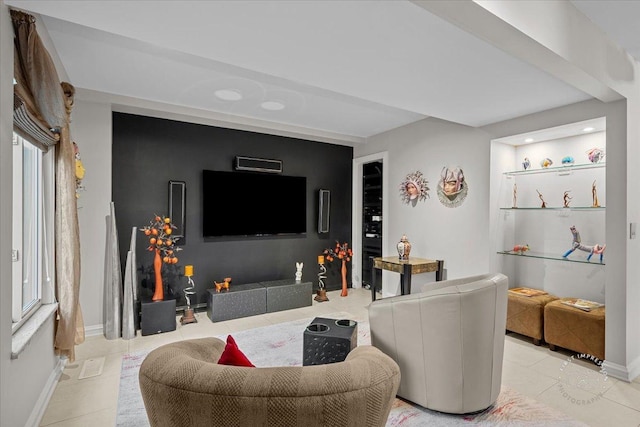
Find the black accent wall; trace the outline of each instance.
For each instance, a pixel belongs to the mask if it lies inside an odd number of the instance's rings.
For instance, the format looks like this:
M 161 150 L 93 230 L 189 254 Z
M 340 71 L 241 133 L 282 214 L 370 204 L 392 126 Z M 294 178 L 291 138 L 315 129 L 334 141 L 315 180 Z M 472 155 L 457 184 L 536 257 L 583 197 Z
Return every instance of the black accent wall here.
M 312 281 L 317 290 L 317 257 L 324 248 L 333 247 L 336 240 L 351 242 L 352 170 L 353 148 L 305 140 L 114 112 L 113 119 L 112 172 L 112 196 L 115 206 L 121 261 L 124 269 L 132 228 L 146 226 L 154 215 L 168 215 L 168 184 L 170 180 L 186 182 L 186 242 L 178 254 L 179 262 L 175 265 L 164 265 L 165 298 L 178 298 L 178 306 L 184 305 L 183 291 L 187 281 L 183 274 L 185 265 L 193 265 L 197 293 L 192 299 L 192 304 L 205 304 L 207 289 L 212 289 L 214 280 L 220 281 L 227 276 L 232 278 L 231 285 L 271 280 L 295 278 L 296 262 L 304 262 L 303 281 Z M 232 171 L 236 155 L 283 160 L 283 175 L 307 176 L 307 235 L 259 237 L 202 238 L 202 170 Z M 149 297 L 153 294 L 152 253 L 147 250 L 147 238 L 138 230 L 137 251 L 140 297 Z M 318 192 L 321 188 L 331 190 L 330 233 L 317 234 L 318 208 Z M 327 290 L 340 289 L 339 263 L 335 262 L 328 269 Z M 247 218 L 275 210 L 279 207 L 266 205 L 246 213 Z M 219 200 L 220 210 L 225 208 L 225 200 Z

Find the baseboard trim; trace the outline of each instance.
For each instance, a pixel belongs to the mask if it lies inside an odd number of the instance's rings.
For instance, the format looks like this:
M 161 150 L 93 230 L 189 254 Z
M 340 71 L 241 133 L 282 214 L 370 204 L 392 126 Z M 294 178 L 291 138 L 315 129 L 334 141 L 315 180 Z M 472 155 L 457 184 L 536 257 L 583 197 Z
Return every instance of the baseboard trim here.
M 640 356 L 626 366 L 618 364 L 605 360 L 602 365 L 603 369 L 607 372 L 607 375 L 627 382 L 631 382 L 640 375 Z
M 58 357 L 58 362 L 52 371 L 41 393 L 38 398 L 30 415 L 24 427 L 39 427 L 49 402 L 56 388 L 56 386 L 61 376 L 68 359 L 65 357 Z
M 98 324 L 100 325 L 94 325 L 86 327 L 85 328 L 85 336 L 98 336 L 103 334 L 103 324 Z
M 639 376 L 640 376 L 640 356 L 639 356 L 630 363 L 627 368 L 628 369 L 629 377 L 630 381 L 632 381 Z

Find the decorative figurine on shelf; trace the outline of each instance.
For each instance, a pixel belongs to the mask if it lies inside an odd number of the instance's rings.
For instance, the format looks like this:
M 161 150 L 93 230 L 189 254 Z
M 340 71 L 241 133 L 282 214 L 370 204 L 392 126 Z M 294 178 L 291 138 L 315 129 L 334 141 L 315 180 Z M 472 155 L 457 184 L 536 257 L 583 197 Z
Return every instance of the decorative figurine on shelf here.
M 429 191 L 428 182 L 423 176 L 421 171 L 417 171 L 407 174 L 405 178 L 400 185 L 400 196 L 403 202 L 407 204 L 411 204 L 412 206 L 416 206 L 417 202 L 426 200 L 429 196 L 428 191 Z
M 182 249 L 174 246 L 179 237 L 171 235 L 176 228 L 172 223 L 169 217 L 154 215 L 148 226 L 145 226 L 140 229 L 148 238 L 149 245 L 147 250 L 155 253 L 153 265 L 154 266 L 155 284 L 154 294 L 152 298 L 153 301 L 162 301 L 164 298 L 164 288 L 162 280 L 162 264 L 176 264 L 178 260 L 174 253 Z
M 570 201 L 572 200 L 572 197 L 569 196 L 570 190 L 566 191 L 565 191 L 563 195 L 563 207 L 565 208 L 569 208 Z
M 531 163 L 528 157 L 525 157 L 522 163 L 523 169 L 524 170 L 526 171 L 527 170 L 531 167 Z
M 563 254 L 563 258 L 566 258 L 577 249 L 590 253 L 587 257 L 587 261 L 589 261 L 594 253 L 600 255 L 600 262 L 603 263 L 603 254 L 606 248 L 606 244 L 602 245 L 597 244 L 593 246 L 582 245 L 580 235 L 575 226 L 569 227 L 573 237 L 572 248 L 567 251 Z
M 327 278 L 326 274 L 327 270 L 325 266 L 325 260 L 323 254 L 318 257 L 319 270 L 318 277 L 318 289 L 317 294 L 314 298 L 314 300 L 320 302 L 324 302 L 329 300 L 327 296 L 326 297 L 326 292 L 324 280 Z
M 542 168 L 547 168 L 553 164 L 553 161 L 549 158 L 545 158 L 541 160 L 540 164 Z
M 547 207 L 546 203 L 543 198 L 543 196 L 536 188 L 536 192 L 537 192 L 542 203 L 541 206 L 541 208 L 545 208 Z
M 217 281 L 214 281 L 216 292 L 220 292 L 223 288 L 224 289 L 227 291 L 229 290 L 230 283 L 232 279 L 229 277 L 225 278 L 224 278 L 222 283 L 218 283 Z
M 515 182 L 513 185 L 513 194 L 512 198 L 513 198 L 512 208 L 517 208 L 517 185 Z
M 591 148 L 586 152 L 589 160 L 592 163 L 597 163 L 601 161 L 604 158 L 605 154 L 604 150 L 599 148 Z
M 598 208 L 596 207 L 600 207 L 597 194 L 596 181 L 594 180 L 592 184 L 592 206 L 590 207 Z
M 302 274 L 303 264 L 301 261 L 300 263 L 296 262 L 296 269 L 295 278 L 296 282 L 300 282 L 302 278 Z
M 184 292 L 187 306 L 185 309 L 184 314 L 180 319 L 180 323 L 183 325 L 193 323 L 197 323 L 197 320 L 194 314 L 194 311 L 191 307 L 190 302 L 190 295 L 194 295 L 196 292 L 194 291 L 195 285 L 192 279 L 193 273 L 193 265 L 186 265 L 184 268 L 184 274 L 188 280 L 188 286 L 182 291 Z
M 525 252 L 529 250 L 529 245 L 527 244 L 523 245 L 515 245 L 512 250 L 514 252 L 516 252 L 522 255 Z
M 573 165 L 574 163 L 574 158 L 571 156 L 566 156 L 562 158 L 561 162 L 563 166 L 569 165 Z
M 400 260 L 409 260 L 409 256 L 411 249 L 411 244 L 408 239 L 406 235 L 403 235 L 400 240 L 401 241 L 397 244 L 397 248 Z
M 352 250 L 349 246 L 347 242 L 341 243 L 336 240 L 336 244 L 334 248 L 329 248 L 324 250 L 323 253 L 327 261 L 331 262 L 337 257 L 341 262 L 341 273 L 342 287 L 341 296 L 348 296 L 347 285 L 347 270 L 346 263 L 352 260 L 353 254 Z

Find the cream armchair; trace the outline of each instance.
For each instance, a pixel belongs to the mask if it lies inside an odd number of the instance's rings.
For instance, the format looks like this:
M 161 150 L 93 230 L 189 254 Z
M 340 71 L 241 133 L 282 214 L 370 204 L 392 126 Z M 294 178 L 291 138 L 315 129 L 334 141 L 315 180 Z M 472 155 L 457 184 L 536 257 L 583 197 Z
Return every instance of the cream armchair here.
M 443 281 L 425 285 L 420 293 L 393 297 L 372 302 L 369 307 L 369 315 L 372 345 L 380 349 L 396 361 L 400 367 L 401 379 L 398 396 L 429 409 L 442 412 L 460 414 L 481 411 L 495 403 L 501 388 L 501 383 L 507 304 L 508 278 L 502 274 L 486 274 L 459 279 Z

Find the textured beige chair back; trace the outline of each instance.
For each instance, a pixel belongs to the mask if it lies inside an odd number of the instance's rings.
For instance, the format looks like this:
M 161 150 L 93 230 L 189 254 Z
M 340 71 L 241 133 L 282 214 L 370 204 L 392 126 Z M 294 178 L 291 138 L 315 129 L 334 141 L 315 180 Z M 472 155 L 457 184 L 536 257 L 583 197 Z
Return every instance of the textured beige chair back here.
M 372 344 L 393 358 L 399 364 L 402 375 L 398 396 L 433 410 L 459 414 L 481 411 L 495 403 L 501 388 L 501 383 L 507 304 L 508 278 L 501 274 L 486 274 L 467 278 L 444 281 L 424 286 L 421 293 L 383 299 L 370 303 L 369 312 Z
M 391 358 L 372 346 L 360 346 L 351 351 L 344 362 L 313 366 L 253 368 L 220 365 L 216 363 L 225 346 L 224 342 L 216 338 L 203 338 L 172 343 L 153 350 L 142 363 L 139 374 L 139 382 L 146 411 L 152 427 L 198 426 L 250 427 L 259 426 L 385 426 L 400 380 L 400 368 Z

